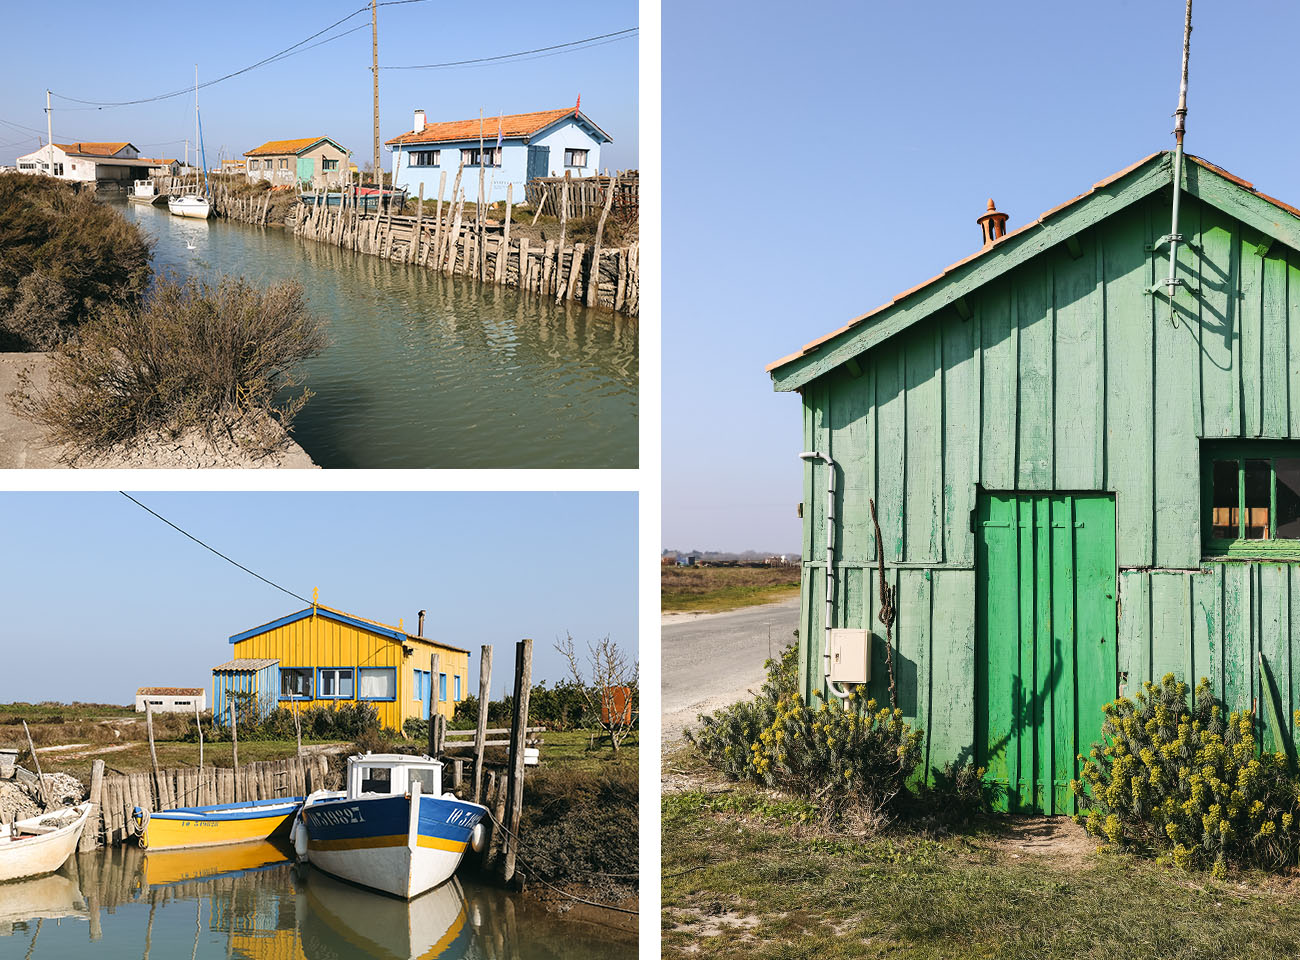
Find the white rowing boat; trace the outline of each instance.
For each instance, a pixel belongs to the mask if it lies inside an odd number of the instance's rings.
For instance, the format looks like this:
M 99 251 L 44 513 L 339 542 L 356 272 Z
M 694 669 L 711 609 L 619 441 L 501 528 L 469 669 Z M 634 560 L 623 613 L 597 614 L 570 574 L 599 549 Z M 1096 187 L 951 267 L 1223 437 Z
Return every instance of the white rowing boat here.
M 168 198 L 168 208 L 171 214 L 177 216 L 201 219 L 208 219 L 211 213 L 211 203 L 206 197 L 196 194 L 187 194 Z
M 51 873 L 60 869 L 76 848 L 92 806 L 89 802 L 0 826 L 0 882 Z

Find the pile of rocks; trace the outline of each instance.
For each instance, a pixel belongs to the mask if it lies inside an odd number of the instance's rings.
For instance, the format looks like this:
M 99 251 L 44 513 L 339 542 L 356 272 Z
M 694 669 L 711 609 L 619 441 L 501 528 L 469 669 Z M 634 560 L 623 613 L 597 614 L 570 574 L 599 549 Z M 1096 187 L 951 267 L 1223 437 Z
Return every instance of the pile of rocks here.
M 37 816 L 44 809 L 40 782 L 35 775 L 21 767 L 16 767 L 14 780 L 0 781 L 0 824 Z M 62 773 L 53 773 L 42 776 L 51 804 L 56 807 L 68 806 L 81 802 L 87 795 L 86 787 L 76 778 Z

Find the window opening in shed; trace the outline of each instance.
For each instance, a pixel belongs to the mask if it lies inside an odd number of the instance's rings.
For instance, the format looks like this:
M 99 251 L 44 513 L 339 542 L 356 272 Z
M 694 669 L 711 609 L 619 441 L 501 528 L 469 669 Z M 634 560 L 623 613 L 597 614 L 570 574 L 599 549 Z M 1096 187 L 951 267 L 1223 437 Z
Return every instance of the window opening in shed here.
M 311 668 L 280 668 L 280 696 L 287 698 L 295 697 L 302 698 L 311 698 L 312 672 Z
M 1204 446 L 1203 475 L 1207 513 L 1205 520 L 1205 550 L 1211 556 L 1245 557 L 1300 560 L 1300 441 L 1259 441 L 1209 441 Z

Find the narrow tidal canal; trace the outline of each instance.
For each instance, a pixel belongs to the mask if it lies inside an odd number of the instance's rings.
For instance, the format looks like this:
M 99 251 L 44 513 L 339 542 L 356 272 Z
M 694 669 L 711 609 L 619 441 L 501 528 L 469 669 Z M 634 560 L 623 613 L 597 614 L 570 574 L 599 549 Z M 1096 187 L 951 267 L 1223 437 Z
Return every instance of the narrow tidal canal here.
M 60 958 L 244 958 L 248 960 L 335 960 L 359 958 L 450 960 L 585 960 L 635 958 L 637 949 L 635 933 L 554 916 L 532 901 L 494 889 L 453 880 L 408 903 L 346 884 L 318 871 L 289 863 L 287 852 L 269 842 L 203 850 L 144 852 L 132 845 L 73 857 L 58 874 L 0 885 L 0 956 L 45 960 Z
M 260 285 L 293 278 L 304 284 L 312 310 L 324 319 L 331 346 L 306 365 L 307 385 L 315 394 L 295 421 L 294 438 L 321 467 L 407 468 L 629 468 L 637 466 L 638 324 L 634 319 L 476 282 L 300 239 L 282 229 L 172 217 L 164 207 L 122 203 L 123 212 L 155 238 L 154 269 L 215 281 L 222 274 L 240 275 Z

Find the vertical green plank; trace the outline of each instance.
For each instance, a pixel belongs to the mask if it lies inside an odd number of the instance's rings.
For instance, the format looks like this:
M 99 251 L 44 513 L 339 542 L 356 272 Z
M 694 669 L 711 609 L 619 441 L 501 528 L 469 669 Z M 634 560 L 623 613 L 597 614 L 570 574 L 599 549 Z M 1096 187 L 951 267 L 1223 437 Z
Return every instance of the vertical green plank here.
M 1287 323 L 1287 359 L 1289 422 L 1289 436 L 1300 437 L 1300 269 L 1296 253 L 1288 250 L 1286 307 Z
M 876 374 L 874 380 L 877 417 L 877 446 L 875 486 L 878 492 L 877 504 L 885 557 L 890 561 L 902 560 L 903 542 L 903 512 L 904 485 L 903 466 L 906 450 L 904 435 L 905 415 L 904 383 L 900 367 L 902 360 L 898 337 L 876 348 L 877 356 L 873 364 Z
M 1224 701 L 1232 710 L 1248 708 L 1252 705 L 1252 680 L 1254 671 L 1250 661 L 1253 643 L 1252 630 L 1252 564 L 1222 564 L 1223 585 Z
M 1106 353 L 1107 487 L 1117 493 L 1119 542 L 1118 559 L 1121 566 L 1150 566 L 1153 561 L 1153 494 L 1152 395 L 1150 389 L 1152 358 L 1152 329 L 1148 317 L 1150 297 L 1145 293 L 1149 268 L 1144 245 L 1147 241 L 1147 220 L 1142 204 L 1117 214 L 1108 224 L 1102 264 L 1107 281 Z
M 1288 700 L 1287 657 L 1289 645 L 1290 601 L 1288 585 L 1289 569 L 1285 564 L 1261 564 L 1258 569 L 1259 591 L 1259 633 L 1258 646 L 1277 685 L 1280 712 L 1283 722 L 1289 722 Z M 1284 749 L 1269 721 L 1271 714 L 1266 702 L 1261 698 L 1269 696 L 1261 675 L 1260 700 L 1257 713 L 1264 731 L 1261 745 L 1267 752 Z
M 1153 392 L 1154 434 L 1154 503 L 1155 564 L 1165 568 L 1191 568 L 1198 564 L 1201 556 L 1199 459 L 1197 439 L 1201 422 L 1199 374 L 1200 348 L 1199 299 L 1186 289 L 1177 292 L 1172 309 L 1167 300 L 1159 297 L 1154 328 L 1155 360 Z M 1179 276 L 1191 284 L 1196 282 L 1197 265 L 1191 245 L 1179 246 Z M 1195 236 L 1200 207 L 1193 202 L 1185 213 L 1186 232 Z
M 1124 679 L 1123 694 L 1132 698 L 1141 690 L 1143 682 L 1151 678 L 1148 658 L 1150 612 L 1149 601 L 1149 575 L 1147 571 L 1121 571 L 1119 582 L 1120 613 L 1118 627 L 1118 670 Z
M 1036 728 L 1035 733 L 1035 789 L 1033 798 L 1035 809 L 1048 810 L 1051 793 L 1053 757 L 1053 693 L 1055 669 L 1053 643 L 1053 557 L 1051 529 L 1051 499 L 1046 496 L 1034 499 L 1035 535 L 1036 540 L 1034 582 L 1036 593 L 1034 608 L 1035 620 L 1033 666 Z
M 811 611 L 811 584 L 815 571 L 809 568 L 806 555 L 801 567 L 800 611 L 798 624 L 799 634 L 798 644 L 800 652 L 798 660 L 798 688 L 807 702 L 812 703 L 815 687 L 815 672 L 811 640 L 812 634 Z M 783 638 L 783 643 L 790 638 Z
M 1076 612 L 1077 556 L 1077 533 L 1082 535 L 1086 531 L 1076 530 L 1075 499 L 1069 496 L 1047 497 L 1051 520 L 1050 535 L 1052 567 L 1049 575 L 1051 616 L 1049 674 L 1051 758 L 1046 814 L 1071 813 L 1069 783 L 1073 779 L 1077 734 Z M 1093 597 L 1081 597 L 1083 603 L 1096 602 Z
M 1021 266 L 1014 272 L 1017 321 L 1019 329 L 1019 398 L 1018 415 L 1019 445 L 1016 484 L 1018 490 L 1045 490 L 1053 488 L 1054 432 L 1053 410 L 1054 392 L 1054 320 L 1052 306 L 1052 276 L 1050 260 L 1040 259 Z
M 1018 375 L 1017 371 L 1018 335 L 1008 280 L 1002 279 L 990 283 L 981 300 L 980 326 L 982 370 L 980 411 L 981 421 L 981 461 L 979 481 L 986 490 L 1009 490 L 1015 488 L 1015 462 L 1016 456 Z
M 871 364 L 863 364 L 867 368 L 855 379 L 844 367 L 829 378 L 834 384 L 835 403 L 832 410 L 833 456 L 841 468 L 837 481 L 837 514 L 842 535 L 837 547 L 837 556 L 846 562 L 874 559 L 874 535 L 868 502 L 873 495 L 872 489 L 876 452 L 873 446 Z
M 1210 679 L 1213 690 L 1218 673 L 1215 661 L 1215 652 L 1218 646 L 1215 632 L 1218 626 L 1216 581 L 1211 574 L 1197 573 L 1188 576 L 1191 595 L 1191 672 L 1188 681 L 1194 688 L 1202 678 Z
M 803 461 L 802 528 L 802 558 L 805 563 L 812 557 L 814 536 L 812 527 L 813 509 L 813 467 L 811 461 Z M 802 451 L 810 451 L 815 449 L 815 405 L 813 401 L 815 387 L 810 385 L 801 395 L 803 418 L 803 442 Z
M 1234 219 L 1208 205 L 1202 205 L 1201 248 L 1201 310 L 1200 365 L 1202 420 L 1202 435 L 1206 437 L 1231 437 L 1240 435 L 1239 377 L 1234 346 L 1237 342 L 1238 318 L 1236 291 L 1237 281 L 1238 247 L 1235 233 L 1240 228 Z
M 928 730 L 929 709 L 926 700 L 930 688 L 931 634 L 931 571 L 927 569 L 904 569 L 899 571 L 900 607 L 908 611 L 907 629 L 899 632 L 899 644 L 896 665 L 898 674 L 899 704 L 904 713 L 905 720 L 919 729 Z M 928 736 L 923 743 L 922 771 L 927 770 L 931 746 Z
M 1076 614 L 1075 675 L 1077 730 L 1073 756 L 1086 755 L 1093 743 L 1099 740 L 1103 720 L 1102 707 L 1117 696 L 1118 647 L 1117 643 L 1116 600 L 1117 595 L 1114 524 L 1114 500 L 1109 497 L 1087 497 L 1076 500 L 1076 521 L 1083 526 L 1076 526 Z
M 1076 259 L 1061 245 L 1046 254 L 1053 264 L 1056 356 L 1054 367 L 1055 453 L 1055 488 L 1065 490 L 1098 490 L 1102 487 L 1101 464 L 1098 454 L 1104 428 L 1104 379 L 1102 348 L 1101 295 L 1097 278 L 1098 260 L 1093 230 L 1079 235 L 1081 255 Z
M 938 324 L 926 323 L 913 328 L 905 336 L 906 374 L 906 517 L 904 558 L 910 562 L 940 562 L 942 549 L 942 415 L 943 409 L 938 358 L 940 344 Z
M 943 448 L 944 454 L 943 489 L 943 559 L 948 564 L 970 565 L 973 557 L 972 512 L 974 507 L 979 431 L 979 385 L 976 353 L 979 321 L 977 316 L 965 321 L 949 316 L 942 325 L 943 403 Z
M 1190 654 L 1188 646 L 1190 632 L 1189 611 L 1186 601 L 1184 574 L 1176 572 L 1163 572 L 1153 571 L 1150 576 L 1151 630 L 1152 661 L 1150 679 L 1158 682 L 1168 672 L 1185 681 Z
M 1285 717 L 1291 718 L 1300 706 L 1300 660 L 1296 646 L 1300 639 L 1300 566 L 1292 564 L 1287 566 L 1288 577 L 1287 582 L 1289 605 L 1287 660 L 1286 679 L 1279 678 L 1279 684 L 1286 684 L 1288 700 Z M 1292 729 L 1292 733 L 1295 737 L 1300 731 Z
M 1033 500 L 1017 498 L 1018 562 L 1017 570 L 1019 613 L 1019 626 L 1016 650 L 1018 661 L 1014 675 L 1016 679 L 1016 747 L 1015 770 L 1017 791 L 1013 798 L 1018 808 L 1033 809 L 1036 779 L 1036 751 L 1034 718 L 1041 716 L 1040 701 L 1037 695 L 1035 649 L 1038 594 L 1036 579 L 1037 561 L 1035 510 Z
M 829 695 L 825 689 L 824 672 L 824 631 L 823 627 L 825 588 L 824 567 L 820 566 L 806 567 L 807 577 L 803 588 L 808 598 L 806 618 L 807 630 L 801 637 L 801 648 L 807 651 L 806 661 L 807 665 L 810 703 L 814 698 L 829 699 Z
M 971 613 L 977 609 L 975 570 L 942 569 L 934 571 L 931 595 L 933 599 L 932 654 L 930 662 L 930 702 L 928 735 L 931 742 L 931 772 L 950 761 L 958 764 L 975 762 L 975 733 L 976 689 L 970 679 L 976 676 L 976 626 L 979 616 L 972 620 Z M 1005 537 L 1010 528 L 1003 528 Z
M 1262 366 L 1261 371 L 1262 409 L 1261 432 L 1265 437 L 1288 437 L 1290 425 L 1288 406 L 1289 378 L 1287 299 L 1287 264 L 1283 248 L 1262 262 L 1263 284 L 1261 326 L 1261 344 Z
M 1259 437 L 1262 431 L 1263 338 L 1262 334 L 1263 260 L 1255 250 L 1262 238 L 1259 233 L 1249 228 L 1241 229 L 1239 246 L 1240 268 L 1240 348 L 1239 353 L 1244 431 L 1244 436 Z

